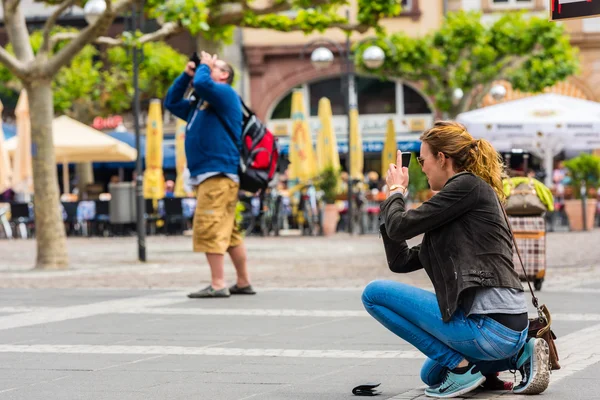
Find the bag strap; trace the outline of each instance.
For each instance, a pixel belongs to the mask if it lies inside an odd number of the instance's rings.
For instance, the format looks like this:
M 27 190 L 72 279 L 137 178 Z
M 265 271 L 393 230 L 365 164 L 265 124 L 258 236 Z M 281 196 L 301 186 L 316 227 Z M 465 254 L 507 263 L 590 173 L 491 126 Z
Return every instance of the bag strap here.
M 499 204 L 502 210 L 514 244 L 520 263 L 530 291 L 532 296 L 532 303 L 537 310 L 539 315 L 543 316 L 542 310 L 540 309 L 538 299 L 535 295 L 530 281 L 526 271 L 524 267 L 524 263 L 523 263 L 521 254 L 518 247 L 509 219 L 504 208 L 502 204 Z

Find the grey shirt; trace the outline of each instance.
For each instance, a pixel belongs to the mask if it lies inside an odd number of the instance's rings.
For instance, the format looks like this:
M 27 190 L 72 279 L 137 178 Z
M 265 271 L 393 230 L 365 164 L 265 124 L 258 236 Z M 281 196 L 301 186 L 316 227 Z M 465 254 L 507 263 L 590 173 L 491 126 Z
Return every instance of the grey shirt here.
M 526 313 L 528 309 L 526 304 L 525 293 L 516 289 L 510 288 L 488 287 L 477 287 L 470 288 L 463 292 L 462 296 L 462 307 L 467 316 L 473 314 L 491 314 L 495 313 L 510 314 L 519 314 Z

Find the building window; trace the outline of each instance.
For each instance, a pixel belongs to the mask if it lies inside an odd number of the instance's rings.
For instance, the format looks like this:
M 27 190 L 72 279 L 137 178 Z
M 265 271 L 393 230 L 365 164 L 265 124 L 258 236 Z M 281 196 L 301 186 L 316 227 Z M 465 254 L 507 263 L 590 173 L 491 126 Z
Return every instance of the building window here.
M 407 85 L 403 85 L 404 114 L 408 115 L 413 114 L 431 114 L 432 112 L 427 102 L 424 97 L 411 87 Z
M 492 4 L 494 7 L 503 8 L 532 8 L 534 5 L 534 0 L 492 0 Z
M 355 83 L 357 94 L 358 108 L 359 114 L 396 114 L 396 83 L 392 81 L 383 81 L 379 79 L 363 77 L 356 77 Z
M 318 105 L 319 101 L 322 97 L 326 97 L 331 101 L 332 115 L 345 115 L 345 97 L 342 92 L 342 82 L 341 78 L 333 78 L 316 82 L 309 84 L 309 89 L 308 87 L 310 101 L 309 103 L 311 116 L 318 116 Z

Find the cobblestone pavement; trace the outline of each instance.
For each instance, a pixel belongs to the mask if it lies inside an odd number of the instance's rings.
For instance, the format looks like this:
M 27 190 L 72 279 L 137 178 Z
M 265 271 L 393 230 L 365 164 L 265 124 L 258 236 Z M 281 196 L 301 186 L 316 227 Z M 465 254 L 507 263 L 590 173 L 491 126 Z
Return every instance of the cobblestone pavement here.
M 79 287 L 97 288 L 104 287 L 135 288 L 187 288 L 206 284 L 209 277 L 209 270 L 204 255 L 191 252 L 191 238 L 182 236 L 154 236 L 147 239 L 148 263 L 137 263 L 136 237 L 98 238 L 68 238 L 71 269 L 64 271 L 41 271 L 32 269 L 35 261 L 36 246 L 33 240 L 0 241 L 0 287 L 74 288 Z M 381 240 L 377 235 L 353 236 L 339 234 L 332 237 L 272 237 L 268 238 L 252 237 L 247 239 L 249 267 L 254 284 L 258 287 L 360 287 L 371 280 L 379 278 L 395 279 L 421 286 L 429 285 L 429 281 L 423 271 L 405 275 L 391 274 L 387 268 Z M 549 233 L 547 238 L 548 286 L 598 275 L 600 262 L 600 230 L 582 233 Z M 234 279 L 234 270 L 228 259 L 226 273 L 229 279 Z
M 114 400 L 180 400 L 199 399 L 222 400 L 318 400 L 355 399 L 349 390 L 359 383 L 381 381 L 382 399 L 425 399 L 418 371 L 424 357 L 409 344 L 395 337 L 367 314 L 360 302 L 361 288 L 374 278 L 394 279 L 424 287 L 431 286 L 423 272 L 401 275 L 388 272 L 379 237 L 338 235 L 332 238 L 249 238 L 247 242 L 254 282 L 260 291 L 258 296 L 233 296 L 228 299 L 189 300 L 184 296 L 189 288 L 205 284 L 209 273 L 204 257 L 190 252 L 190 237 L 153 237 L 148 239 L 149 263 L 136 263 L 136 238 L 69 239 L 71 269 L 63 271 L 34 271 L 35 241 L 0 241 L 0 386 L 0 400 Z M 548 276 L 539 298 L 551 309 L 562 368 L 551 375 L 551 384 L 540 400 L 597 400 L 600 387 L 600 310 L 597 301 L 600 290 L 600 231 L 583 233 L 549 233 L 548 238 Z M 471 392 L 467 398 L 515 400 L 523 397 L 497 392 Z M 233 278 L 233 268 L 228 265 L 228 276 Z M 507 372 L 502 377 L 513 380 Z

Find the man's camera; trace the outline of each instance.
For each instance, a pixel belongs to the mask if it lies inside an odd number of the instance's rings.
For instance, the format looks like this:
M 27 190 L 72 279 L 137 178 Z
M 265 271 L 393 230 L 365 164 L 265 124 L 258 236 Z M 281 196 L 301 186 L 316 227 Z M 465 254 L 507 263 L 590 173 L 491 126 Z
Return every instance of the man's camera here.
M 195 67 L 193 68 L 194 72 L 199 65 L 200 65 L 200 59 L 197 53 L 198 52 L 192 52 L 194 53 L 190 56 L 189 61 L 193 62 L 195 63 Z

